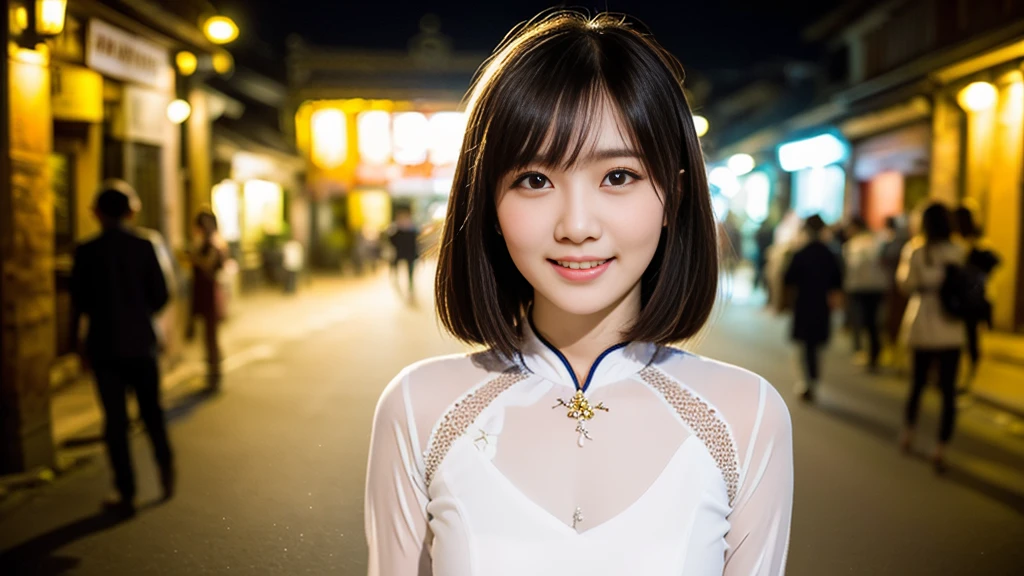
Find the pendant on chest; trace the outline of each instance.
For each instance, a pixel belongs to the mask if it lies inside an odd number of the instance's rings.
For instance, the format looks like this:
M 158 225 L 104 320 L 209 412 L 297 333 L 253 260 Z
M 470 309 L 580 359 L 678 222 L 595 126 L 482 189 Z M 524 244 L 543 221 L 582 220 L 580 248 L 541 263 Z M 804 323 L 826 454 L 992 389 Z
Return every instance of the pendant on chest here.
M 592 407 L 585 397 L 582 390 L 577 390 L 572 398 L 569 402 L 559 399 L 557 404 L 551 408 L 563 407 L 567 408 L 567 417 L 577 421 L 576 431 L 578 435 L 577 445 L 583 447 L 586 440 L 592 439 L 586 426 L 586 421 L 591 419 L 595 416 L 595 411 L 610 411 L 601 402 Z

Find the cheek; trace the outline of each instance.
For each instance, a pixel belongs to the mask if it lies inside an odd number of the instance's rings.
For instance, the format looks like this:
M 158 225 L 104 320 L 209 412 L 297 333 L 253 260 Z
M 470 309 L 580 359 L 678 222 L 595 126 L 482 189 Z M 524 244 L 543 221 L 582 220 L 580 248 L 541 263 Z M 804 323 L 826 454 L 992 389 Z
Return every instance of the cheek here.
M 615 218 L 609 219 L 610 225 L 614 227 L 615 236 L 621 248 L 649 252 L 652 256 L 659 242 L 664 220 L 664 210 L 660 200 L 653 192 L 634 196 L 626 199 L 615 207 Z
M 545 241 L 551 236 L 551 227 L 554 225 L 546 220 L 550 210 L 539 210 L 536 201 L 532 202 L 510 195 L 498 203 L 497 212 L 499 225 L 510 254 L 518 265 L 520 257 L 535 255 L 531 253 L 541 251 L 549 244 Z

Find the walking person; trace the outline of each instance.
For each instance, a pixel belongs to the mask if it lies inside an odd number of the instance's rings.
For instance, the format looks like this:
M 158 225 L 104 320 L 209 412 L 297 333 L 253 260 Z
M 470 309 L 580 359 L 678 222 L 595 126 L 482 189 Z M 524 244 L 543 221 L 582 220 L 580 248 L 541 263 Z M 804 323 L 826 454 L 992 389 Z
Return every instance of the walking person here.
M 186 334 L 189 340 L 194 339 L 196 322 L 201 323 L 203 328 L 203 343 L 207 365 L 207 389 L 213 392 L 219 391 L 222 379 L 221 368 L 222 355 L 219 340 L 219 327 L 226 313 L 226 296 L 218 282 L 218 274 L 223 268 L 227 259 L 226 247 L 218 232 L 217 217 L 210 211 L 204 210 L 196 215 L 193 227 L 193 248 L 189 253 L 193 271 L 191 312 Z
M 804 228 L 807 239 L 807 243 L 795 253 L 784 275 L 784 285 L 794 291 L 791 338 L 800 344 L 802 356 L 803 380 L 797 385 L 803 400 L 813 403 L 820 376 L 820 350 L 829 340 L 831 333 L 831 312 L 840 302 L 842 283 L 842 272 L 836 255 L 826 242 L 825 234 L 827 227 L 819 215 L 811 215 L 806 221 Z
M 755 276 L 752 289 L 756 290 L 763 286 L 767 295 L 766 302 L 771 302 L 770 288 L 771 284 L 766 277 L 766 270 L 768 263 L 769 250 L 773 243 L 775 227 L 767 218 L 759 227 L 755 234 L 755 240 L 757 251 L 755 266 Z
M 714 217 L 699 139 L 684 95 L 680 64 L 626 17 L 557 12 L 516 28 L 479 75 L 469 98 L 467 127 L 439 245 L 434 297 L 441 324 L 454 337 L 480 347 L 476 352 L 422 360 L 401 371 L 384 390 L 376 408 L 370 442 L 364 509 L 370 576 L 568 576 L 782 575 L 786 565 L 793 492 L 792 427 L 787 406 L 774 387 L 755 373 L 673 348 L 702 330 L 714 306 L 720 274 Z
M 856 329 L 867 332 L 869 345 L 865 363 L 871 372 L 876 372 L 882 347 L 879 326 L 879 310 L 888 283 L 882 263 L 882 245 L 879 238 L 869 229 L 863 218 L 853 217 L 848 227 L 849 238 L 843 247 L 845 272 L 844 279 L 846 293 L 853 302 L 853 311 L 857 314 Z
M 966 340 L 965 323 L 945 310 L 940 294 L 950 266 L 962 266 L 965 259 L 964 249 L 952 241 L 951 214 L 941 203 L 933 203 L 923 212 L 921 224 L 922 233 L 914 238 L 905 246 L 896 278 L 901 287 L 910 297 L 904 319 L 903 331 L 907 346 L 912 354 L 912 372 L 910 393 L 906 403 L 904 427 L 900 440 L 900 449 L 908 454 L 912 447 L 921 396 L 934 368 L 938 373 L 938 383 L 943 398 L 938 443 L 932 455 L 932 462 L 937 472 L 942 473 L 945 469 L 945 451 L 953 435 L 956 416 L 956 384 L 961 352 Z
M 970 296 L 963 318 L 965 326 L 966 347 L 969 361 L 967 372 L 961 392 L 967 391 L 976 373 L 980 359 L 979 326 L 985 323 L 991 330 L 992 324 L 992 308 L 988 296 L 988 281 L 992 272 L 1001 260 L 983 238 L 982 231 L 975 221 L 973 212 L 967 206 L 960 206 L 953 212 L 954 239 L 965 252 L 965 280 L 969 285 Z
M 419 231 L 413 220 L 411 212 L 408 208 L 399 208 L 396 212 L 396 219 L 389 232 L 389 238 L 394 250 L 394 257 L 391 264 L 392 277 L 394 284 L 398 289 L 398 272 L 399 264 L 404 262 L 407 268 L 408 286 L 408 298 L 410 302 L 415 301 L 415 291 L 414 282 L 415 268 L 419 255 Z
M 153 318 L 169 301 L 169 289 L 155 243 L 133 228 L 131 220 L 141 207 L 135 191 L 124 181 L 107 181 L 101 187 L 93 208 L 103 230 L 98 237 L 79 246 L 75 252 L 72 276 L 73 334 L 78 335 L 81 317 L 88 319 L 87 335 L 79 351 L 84 364 L 94 374 L 104 414 L 104 441 L 113 473 L 117 494 L 104 501 L 104 506 L 113 513 L 127 517 L 135 514 L 136 483 L 130 453 L 128 431 L 127 392 L 133 390 L 158 468 L 165 501 L 174 495 L 175 471 L 160 396 L 160 378 L 158 360 L 160 342 Z
M 900 352 L 901 345 L 899 339 L 900 328 L 908 299 L 899 287 L 896 281 L 896 274 L 899 264 L 902 250 L 909 239 L 903 217 L 891 216 L 886 219 L 885 238 L 883 242 L 881 260 L 887 284 L 884 302 L 885 332 L 887 348 L 886 353 L 886 365 L 902 369 L 903 363 Z

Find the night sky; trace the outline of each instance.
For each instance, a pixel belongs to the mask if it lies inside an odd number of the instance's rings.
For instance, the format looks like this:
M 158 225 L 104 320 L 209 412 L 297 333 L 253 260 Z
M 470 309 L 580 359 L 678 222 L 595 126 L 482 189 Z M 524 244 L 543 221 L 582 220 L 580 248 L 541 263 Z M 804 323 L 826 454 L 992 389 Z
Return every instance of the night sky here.
M 664 0 L 624 2 L 612 1 L 562 4 L 530 1 L 480 2 L 385 0 L 350 2 L 334 0 L 215 0 L 215 5 L 238 21 L 242 31 L 238 47 L 258 45 L 283 55 L 286 37 L 293 33 L 300 34 L 310 44 L 373 48 L 405 48 L 407 40 L 417 33 L 419 20 L 426 12 L 435 14 L 441 18 L 441 32 L 452 38 L 456 50 L 491 51 L 514 24 L 532 17 L 542 10 L 556 6 L 623 12 L 640 19 L 652 30 L 656 38 L 687 66 L 709 73 L 746 67 L 755 62 L 803 55 L 800 46 L 800 29 L 836 4 L 828 1 L 790 0 L 779 1 L 725 0 L 680 1 Z

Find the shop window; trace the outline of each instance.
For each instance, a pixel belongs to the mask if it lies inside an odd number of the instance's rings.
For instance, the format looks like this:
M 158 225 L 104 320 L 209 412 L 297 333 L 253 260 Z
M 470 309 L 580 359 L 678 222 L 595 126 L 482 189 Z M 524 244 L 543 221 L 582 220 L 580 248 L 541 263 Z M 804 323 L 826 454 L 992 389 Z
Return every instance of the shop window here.
M 162 232 L 162 188 L 161 147 L 138 143 L 131 143 L 134 168 L 132 181 L 142 205 L 141 211 L 136 218 L 137 224 L 141 226 Z
M 53 197 L 54 239 L 55 254 L 67 254 L 73 252 L 75 240 L 75 187 L 74 176 L 75 156 L 68 152 L 58 151 L 51 154 L 49 159 Z

